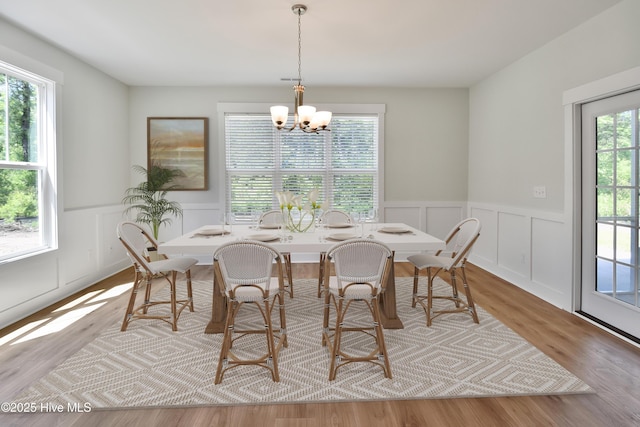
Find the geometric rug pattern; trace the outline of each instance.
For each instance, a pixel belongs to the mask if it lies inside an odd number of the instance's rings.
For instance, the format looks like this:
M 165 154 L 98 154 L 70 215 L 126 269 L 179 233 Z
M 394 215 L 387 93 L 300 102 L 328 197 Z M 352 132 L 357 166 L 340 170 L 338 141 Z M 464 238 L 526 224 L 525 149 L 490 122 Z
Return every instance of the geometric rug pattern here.
M 212 285 L 210 281 L 194 281 L 195 312 L 183 311 L 178 323 L 179 331 L 172 333 L 170 325 L 159 321 L 133 321 L 126 332 L 120 332 L 120 322 L 116 322 L 93 341 L 15 398 L 14 402 L 60 404 L 91 404 L 92 408 L 125 408 L 344 401 L 535 395 L 594 392 L 590 387 L 479 307 L 477 307 L 480 323 L 475 325 L 470 316 L 463 314 L 444 315 L 434 320 L 431 327 L 427 328 L 423 308 L 411 308 L 410 300 L 412 278 L 396 278 L 398 312 L 405 329 L 384 330 L 393 378 L 385 379 L 382 369 L 369 363 L 352 363 L 340 368 L 334 381 L 328 381 L 329 358 L 327 349 L 321 346 L 322 300 L 316 297 L 317 282 L 312 279 L 295 280 L 295 299 L 285 298 L 289 347 L 282 349 L 279 355 L 280 383 L 273 382 L 268 371 L 260 367 L 244 366 L 227 371 L 222 384 L 213 385 L 222 334 L 204 334 L 204 329 L 210 318 Z M 359 337 L 349 336 L 343 342 L 354 352 L 361 351 L 370 343 Z M 237 343 L 250 353 L 255 346 L 264 347 L 262 338 L 256 336 L 251 342 Z M 446 291 L 451 288 L 440 280 L 435 287 Z

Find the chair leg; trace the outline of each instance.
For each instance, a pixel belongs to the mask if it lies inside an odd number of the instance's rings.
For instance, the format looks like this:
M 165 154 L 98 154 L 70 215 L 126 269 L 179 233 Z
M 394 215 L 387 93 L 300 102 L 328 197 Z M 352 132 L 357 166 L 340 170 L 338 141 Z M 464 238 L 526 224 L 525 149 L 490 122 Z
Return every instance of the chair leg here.
M 142 282 L 142 278 L 136 269 L 134 283 L 132 287 L 131 293 L 128 304 L 123 321 L 121 328 L 122 333 L 126 330 L 131 319 L 133 314 L 133 310 L 137 296 L 138 290 Z
M 325 290 L 325 298 L 323 309 L 323 318 L 322 341 L 322 346 L 327 346 L 325 345 L 330 344 L 329 331 L 330 309 L 332 296 L 328 290 Z
M 292 273 L 291 254 L 288 252 L 283 252 L 282 255 L 284 259 L 285 273 L 287 281 L 287 285 L 288 291 L 290 298 L 294 298 L 293 282 Z
M 379 355 L 383 358 L 385 378 L 386 377 L 390 379 L 392 378 L 390 363 L 388 356 L 385 342 L 384 338 L 384 334 L 382 325 L 380 321 L 380 317 L 379 306 L 377 298 L 372 301 L 373 306 L 372 308 L 372 312 L 374 319 L 374 326 L 376 333 L 376 338 L 379 350 Z
M 460 269 L 463 281 L 463 285 L 464 287 L 467 300 L 467 305 L 471 315 L 475 323 L 479 323 L 478 317 L 474 302 L 472 297 L 470 288 L 468 284 L 465 271 L 464 266 L 461 266 Z
M 318 282 L 317 297 L 320 298 L 322 294 L 323 281 L 324 275 L 325 260 L 326 252 L 321 252 L 319 258 L 319 267 Z
M 343 322 L 344 312 L 344 302 L 340 297 L 337 302 L 336 309 L 336 320 L 333 341 L 333 343 L 330 347 L 330 356 L 329 381 L 333 381 L 336 377 L 338 357 L 339 357 Z
M 282 334 L 276 346 L 276 336 L 273 329 L 272 312 L 277 298 L 278 304 L 284 306 L 284 290 L 273 298 L 273 305 L 270 304 L 270 300 L 246 302 L 233 301 L 228 297 L 227 302 L 227 314 L 215 378 L 214 384 L 220 384 L 226 371 L 232 368 L 242 365 L 256 365 L 270 370 L 273 382 L 279 382 L 278 357 L 281 343 L 286 347 L 286 323 L 284 310 L 280 310 L 280 321 L 282 329 Z M 232 350 L 235 340 L 255 333 L 264 334 L 266 345 L 266 352 L 258 358 L 248 360 L 239 358 Z M 256 304 L 263 318 L 263 330 L 235 330 L 235 321 L 242 304 Z M 238 335 L 234 339 L 234 334 Z
M 413 291 L 412 296 L 412 308 L 415 308 L 418 300 L 418 287 L 419 273 L 419 269 L 416 267 L 414 267 Z
M 386 378 L 392 378 L 391 368 L 386 346 L 382 324 L 380 321 L 380 314 L 377 296 L 369 300 L 360 301 L 366 304 L 372 317 L 373 327 L 365 328 L 346 328 L 344 322 L 345 322 L 346 314 L 354 300 L 347 301 L 335 296 L 333 300 L 336 311 L 335 328 L 332 343 L 327 336 L 330 353 L 329 382 L 335 380 L 338 369 L 345 364 L 353 362 L 370 362 L 382 367 Z M 343 331 L 353 331 L 362 332 L 375 339 L 377 350 L 364 357 L 352 357 L 342 352 L 341 343 Z M 372 329 L 374 334 L 369 333 Z
M 235 302 L 227 298 L 227 315 L 218 363 L 214 384 L 219 384 L 222 380 L 224 374 L 225 366 L 228 362 L 228 354 L 231 347 L 231 337 L 234 325 Z
M 147 314 L 150 301 L 151 301 L 151 289 L 152 281 L 153 277 L 148 273 L 147 274 L 146 272 L 145 277 L 146 284 L 144 301 L 143 314 Z
M 136 270 L 134 282 L 123 322 L 121 328 L 122 332 L 126 331 L 131 320 L 138 319 L 154 319 L 161 320 L 170 324 L 173 331 L 178 331 L 178 320 L 182 310 L 188 306 L 193 313 L 194 310 L 192 284 L 191 276 L 189 270 L 186 271 L 187 281 L 187 299 L 178 300 L 177 289 L 177 271 L 172 271 L 155 276 L 167 281 L 169 289 L 169 300 L 151 300 L 152 286 L 152 281 L 154 277 L 150 274 L 143 274 Z M 164 305 L 169 307 L 170 314 L 150 314 L 150 307 L 157 305 Z M 145 288 L 144 295 L 144 301 L 136 306 L 136 301 L 143 286 Z
M 427 327 L 430 327 L 432 322 L 433 302 L 433 283 L 435 275 L 432 275 L 431 268 L 427 268 L 427 302 L 426 313 Z
M 272 365 L 270 369 L 272 376 L 273 382 L 279 382 L 278 359 L 278 352 L 275 345 L 275 341 L 273 331 L 273 327 L 271 317 L 269 314 L 270 313 L 269 302 L 267 299 L 264 303 L 265 305 L 265 314 L 264 318 L 265 322 L 265 334 L 267 343 L 267 367 L 270 359 Z
M 284 348 L 288 347 L 288 342 L 286 322 L 285 305 L 284 295 L 284 291 L 279 291 L 276 297 L 278 301 L 278 306 L 280 325 L 280 339 Z M 275 298 L 274 301 L 275 304 Z
M 192 286 L 191 271 L 187 269 L 186 273 L 187 298 L 188 296 L 189 304 L 189 308 L 192 313 L 194 310 L 193 297 Z
M 178 330 L 177 325 L 178 314 L 177 307 L 176 285 L 177 273 L 176 271 L 172 271 L 169 281 L 170 281 L 170 302 L 172 321 L 171 323 L 173 332 Z
M 457 280 L 455 268 L 450 271 L 453 300 L 455 304 L 456 308 L 460 308 L 461 301 L 460 300 L 458 292 L 457 284 Z
M 427 326 L 431 326 L 433 319 L 441 315 L 445 314 L 466 312 L 472 316 L 474 323 L 479 323 L 479 320 L 473 299 L 470 288 L 467 281 L 464 266 L 458 267 L 463 281 L 463 285 L 467 302 L 461 297 L 457 287 L 458 281 L 458 277 L 455 269 L 450 270 L 450 283 L 448 283 L 452 288 L 452 296 L 438 295 L 434 295 L 434 283 L 435 279 L 443 269 L 437 268 L 435 272 L 431 272 L 431 268 L 426 268 L 427 272 L 427 282 L 428 290 L 426 299 L 428 303 L 424 304 L 423 297 L 418 297 L 418 302 L 422 305 L 426 312 Z M 455 304 L 455 309 L 448 309 L 442 308 L 437 311 L 433 309 L 433 300 L 440 299 L 446 300 Z

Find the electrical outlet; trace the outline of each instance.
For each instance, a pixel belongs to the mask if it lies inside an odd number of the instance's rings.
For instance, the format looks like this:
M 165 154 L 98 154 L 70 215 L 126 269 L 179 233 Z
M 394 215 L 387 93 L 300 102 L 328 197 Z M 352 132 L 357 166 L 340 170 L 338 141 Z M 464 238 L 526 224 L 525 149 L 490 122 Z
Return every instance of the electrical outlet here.
M 546 198 L 546 187 L 544 186 L 534 186 L 533 189 L 533 197 L 536 198 Z

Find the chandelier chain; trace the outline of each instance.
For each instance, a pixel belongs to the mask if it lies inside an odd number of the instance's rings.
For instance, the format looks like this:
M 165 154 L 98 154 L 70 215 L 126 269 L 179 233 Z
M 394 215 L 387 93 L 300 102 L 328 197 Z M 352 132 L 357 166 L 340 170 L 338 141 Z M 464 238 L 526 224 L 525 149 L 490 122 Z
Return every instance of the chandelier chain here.
M 298 83 L 300 86 L 301 82 L 301 30 L 301 18 L 302 10 L 298 8 Z

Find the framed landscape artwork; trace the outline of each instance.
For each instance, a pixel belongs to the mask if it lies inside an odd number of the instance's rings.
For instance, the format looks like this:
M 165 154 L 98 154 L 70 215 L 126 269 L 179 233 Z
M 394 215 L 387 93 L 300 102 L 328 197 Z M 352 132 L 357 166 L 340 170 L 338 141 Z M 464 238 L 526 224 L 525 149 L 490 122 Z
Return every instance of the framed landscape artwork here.
M 185 118 L 173 117 L 147 117 L 148 156 L 148 170 L 152 165 L 180 171 L 180 175 L 171 182 L 181 190 L 207 190 L 208 181 L 207 176 L 207 152 L 208 130 L 208 118 L 204 117 Z

